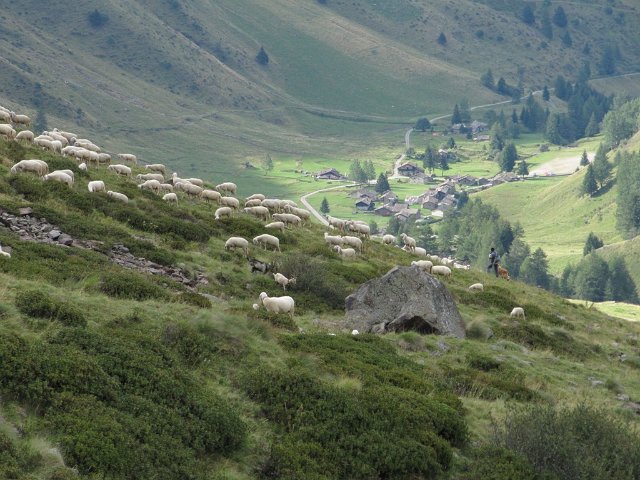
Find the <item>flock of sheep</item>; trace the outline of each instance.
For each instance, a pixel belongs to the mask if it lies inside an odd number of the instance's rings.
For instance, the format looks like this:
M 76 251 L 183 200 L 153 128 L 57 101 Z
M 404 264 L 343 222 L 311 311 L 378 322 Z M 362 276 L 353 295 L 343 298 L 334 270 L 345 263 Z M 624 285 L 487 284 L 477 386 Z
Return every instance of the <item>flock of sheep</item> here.
M 29 130 L 16 131 L 13 126 L 29 126 L 31 119 L 0 106 L 0 120 L 13 123 L 0 124 L 0 134 L 11 140 L 29 142 L 40 147 L 78 160 L 80 170 L 88 171 L 88 165 L 107 166 L 107 170 L 126 177 L 132 177 L 132 168 L 122 163 L 111 165 L 112 155 L 103 152 L 94 142 L 56 128 L 36 136 Z M 206 188 L 203 180 L 198 178 L 181 178 L 174 172 L 167 180 L 167 168 L 161 164 L 149 164 L 144 167 L 150 172 L 137 175 L 138 187 L 163 195 L 162 200 L 178 204 L 178 192 L 184 193 L 186 197 L 216 203 L 218 207 L 214 214 L 215 220 L 230 217 L 240 209 L 240 201 L 236 198 L 237 186 L 231 182 L 224 182 L 211 189 Z M 253 194 L 245 199 L 243 212 L 266 222 L 265 229 L 284 231 L 286 227 L 303 225 L 312 217 L 309 211 L 298 207 L 295 201 L 269 198 L 262 194 Z M 343 235 L 324 232 L 324 238 L 329 247 L 345 259 L 354 259 L 364 251 L 366 241 L 371 238 L 370 227 L 364 222 L 327 216 L 330 229 L 340 231 Z M 466 269 L 470 267 L 455 260 L 427 254 L 426 250 L 417 246 L 415 239 L 404 233 L 400 236 L 403 244 L 402 249 L 415 255 L 428 258 L 414 261 L 412 265 L 428 273 L 449 278 L 452 274 L 451 268 Z M 74 173 L 70 170 L 58 170 L 50 172 L 46 162 L 38 159 L 18 161 L 11 169 L 12 174 L 27 172 L 36 174 L 45 181 L 55 181 L 65 183 L 71 189 L 74 185 Z M 295 302 L 291 296 L 271 297 L 263 291 L 253 308 L 257 310 L 262 306 L 269 312 L 294 314 Z M 130 200 L 125 194 L 107 189 L 104 180 L 93 180 L 88 183 L 89 193 L 105 192 L 112 199 L 126 203 Z M 280 252 L 280 238 L 264 232 L 252 239 L 252 243 L 261 248 Z M 247 256 L 249 252 L 249 240 L 238 236 L 232 236 L 226 240 L 224 247 L 227 251 L 239 249 Z M 288 278 L 280 273 L 273 273 L 274 281 L 286 291 L 287 285 L 295 284 L 296 278 Z M 137 157 L 132 154 L 118 154 L 117 158 L 122 162 L 137 164 Z M 381 237 L 384 245 L 396 246 L 396 237 L 388 234 Z M 477 283 L 469 287 L 469 291 L 483 291 L 483 284 Z M 511 311 L 511 316 L 524 316 L 524 311 L 519 307 Z M 10 257 L 9 252 L 3 252 L 0 246 L 0 256 Z

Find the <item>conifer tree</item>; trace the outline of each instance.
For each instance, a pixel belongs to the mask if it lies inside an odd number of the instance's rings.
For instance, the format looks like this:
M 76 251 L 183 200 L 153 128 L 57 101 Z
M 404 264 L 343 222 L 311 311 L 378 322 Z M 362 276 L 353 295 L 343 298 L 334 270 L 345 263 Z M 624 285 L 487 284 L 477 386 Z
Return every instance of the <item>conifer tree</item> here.
M 451 124 L 453 125 L 462 123 L 462 119 L 460 113 L 459 105 L 456 103 L 454 107 L 451 119 Z
M 580 166 L 586 166 L 590 164 L 586 150 L 583 150 L 580 161 Z
M 518 176 L 519 175 L 524 179 L 525 176 L 529 175 L 529 172 L 528 165 L 524 159 L 519 162 L 517 172 Z
M 480 80 L 481 80 L 482 85 L 492 90 L 495 88 L 495 83 L 493 75 L 491 69 L 489 68 L 487 72 L 481 76 Z
M 558 6 L 554 13 L 553 19 L 553 23 L 557 26 L 561 28 L 565 28 L 566 27 L 568 23 L 566 15 L 564 10 L 562 6 Z
M 528 4 L 526 4 L 523 8 L 521 16 L 521 18 L 524 23 L 528 25 L 533 25 L 535 22 L 535 16 L 532 7 Z
M 583 180 L 582 189 L 582 194 L 591 196 L 598 191 L 598 187 L 593 169 L 593 166 L 590 164 L 587 168 L 585 176 Z
M 269 62 L 269 57 L 268 55 L 262 46 L 261 46 L 259 51 L 257 55 L 256 56 L 256 62 L 261 65 L 266 66 Z
M 640 154 L 625 152 L 622 156 L 618 166 L 617 179 L 618 192 L 617 199 L 617 227 L 628 237 L 636 236 L 640 231 L 640 190 L 637 188 L 640 183 Z
M 375 190 L 377 193 L 382 194 L 390 190 L 390 187 L 387 176 L 384 172 L 380 173 L 380 174 L 376 183 Z
M 603 144 L 600 144 L 593 161 L 593 171 L 595 178 L 599 185 L 599 188 L 602 188 L 609 176 L 612 169 L 611 165 L 608 161 L 606 155 L 606 149 Z
M 320 208 L 321 213 L 326 214 L 330 213 L 330 209 L 328 201 L 326 197 L 323 197 Z
M 520 279 L 527 283 L 544 288 L 548 288 L 549 286 L 548 261 L 545 253 L 541 248 L 537 248 L 532 255 L 525 260 L 522 264 L 520 272 Z
M 371 160 L 366 160 L 363 165 L 363 167 L 362 167 L 366 177 L 366 180 L 372 180 L 376 179 L 375 168 Z
M 429 145 L 426 150 L 423 162 L 423 167 L 429 170 L 430 173 L 433 173 L 433 171 L 437 165 L 439 160 L 438 156 L 439 156 L 438 152 L 434 148 Z
M 614 256 L 609 263 L 609 277 L 607 283 L 606 294 L 607 300 L 627 302 L 638 304 L 638 297 L 636 285 L 627 268 L 624 258 L 620 256 Z
M 592 232 L 590 232 L 585 243 L 583 250 L 583 256 L 587 255 L 593 251 L 604 246 L 603 241 Z
M 549 101 L 550 97 L 550 93 L 546 84 L 543 89 L 542 97 L 544 101 Z
M 586 127 L 585 128 L 585 136 L 589 137 L 593 137 L 599 133 L 599 127 L 598 123 L 596 119 L 595 113 L 596 112 L 592 113 L 588 123 Z
M 511 172 L 513 169 L 518 156 L 516 146 L 512 143 L 508 143 L 504 148 L 499 157 L 499 162 L 502 172 Z

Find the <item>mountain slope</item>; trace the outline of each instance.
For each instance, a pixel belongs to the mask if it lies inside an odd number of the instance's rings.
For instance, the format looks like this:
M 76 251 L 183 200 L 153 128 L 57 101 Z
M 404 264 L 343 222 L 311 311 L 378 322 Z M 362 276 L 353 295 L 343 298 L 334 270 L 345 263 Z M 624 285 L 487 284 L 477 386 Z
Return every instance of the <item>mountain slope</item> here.
M 237 167 L 239 161 L 271 152 L 329 157 L 357 152 L 366 155 L 372 146 L 391 145 L 401 148 L 401 131 L 421 114 L 447 113 L 462 97 L 471 97 L 472 103 L 486 103 L 499 98 L 477 81 L 488 65 L 515 85 L 520 78 L 526 86 L 540 86 L 561 71 L 570 77 L 584 59 L 595 63 L 605 42 L 605 31 L 592 28 L 600 19 L 623 56 L 618 70 L 635 68 L 637 51 L 629 47 L 638 35 L 632 27 L 637 11 L 625 9 L 626 22 L 611 30 L 612 19 L 591 8 L 580 9 L 569 3 L 567 9 L 577 41 L 589 32 L 593 52 L 588 55 L 562 46 L 557 38 L 547 42 L 543 63 L 537 48 L 543 38 L 536 28 L 527 27 L 515 16 L 469 0 L 441 3 L 401 3 L 387 8 L 376 2 L 328 2 L 326 6 L 314 1 L 196 0 L 78 1 L 54 0 L 46 10 L 35 0 L 6 5 L 2 12 L 0 88 L 0 104 L 34 115 L 39 104 L 51 123 L 87 136 L 96 129 L 103 133 L 108 151 L 136 150 L 143 160 L 163 162 L 188 173 L 211 174 L 228 171 L 244 175 Z M 271 59 L 267 66 L 259 66 L 254 58 L 262 45 Z M 449 41 L 445 47 L 434 42 L 439 30 L 447 31 Z

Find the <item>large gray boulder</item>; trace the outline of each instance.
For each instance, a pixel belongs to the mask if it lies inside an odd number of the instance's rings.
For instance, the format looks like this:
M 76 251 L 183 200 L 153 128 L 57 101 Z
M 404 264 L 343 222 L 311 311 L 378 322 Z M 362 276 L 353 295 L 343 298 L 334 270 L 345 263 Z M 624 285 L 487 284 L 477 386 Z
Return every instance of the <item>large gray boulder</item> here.
M 373 333 L 398 332 L 411 330 L 427 334 L 451 335 L 463 339 L 465 335 L 464 323 L 451 294 L 440 281 L 416 267 L 395 267 L 383 276 L 366 282 L 354 293 L 346 298 L 346 328 Z

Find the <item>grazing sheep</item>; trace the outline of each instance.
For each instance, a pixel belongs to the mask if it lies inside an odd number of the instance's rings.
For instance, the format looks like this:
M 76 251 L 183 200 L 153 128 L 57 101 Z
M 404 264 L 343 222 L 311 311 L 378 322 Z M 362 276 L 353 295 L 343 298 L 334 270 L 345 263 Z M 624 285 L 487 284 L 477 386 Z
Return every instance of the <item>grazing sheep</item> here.
M 196 185 L 202 188 L 204 188 L 204 182 L 202 179 L 196 178 L 190 178 L 186 179 L 182 179 L 194 185 Z
M 81 147 L 94 152 L 97 154 L 101 152 L 101 149 L 95 144 L 89 140 L 85 139 L 78 139 L 74 140 L 72 139 L 70 143 L 71 143 L 75 146 Z
M 336 245 L 333 247 L 334 251 L 338 252 L 343 258 L 356 258 L 356 251 L 352 248 L 348 248 L 344 249 L 339 246 L 340 245 Z
M 15 112 L 10 112 L 11 118 L 12 123 L 17 124 L 21 124 L 27 126 L 31 125 L 31 119 L 27 115 L 15 114 Z
M 11 122 L 11 116 L 9 111 L 6 111 L 2 109 L 0 109 L 0 121 L 5 122 Z
M 450 277 L 452 272 L 450 268 L 446 266 L 443 266 L 439 265 L 437 266 L 433 266 L 431 270 L 431 274 L 434 275 L 441 275 L 445 277 Z
M 237 190 L 237 186 L 235 183 L 229 182 L 225 182 L 218 185 L 216 185 L 215 189 L 220 192 L 223 193 L 223 192 L 228 193 L 232 195 L 235 195 Z
M 260 303 L 265 307 L 267 311 L 275 313 L 287 313 L 293 318 L 295 307 L 295 302 L 292 298 L 288 296 L 278 297 L 268 297 L 267 293 L 261 292 L 259 298 Z
M 107 195 L 113 199 L 121 201 L 125 203 L 128 203 L 129 199 L 126 195 L 118 192 L 111 191 L 107 191 Z
M 367 224 L 361 223 L 363 222 L 349 221 L 346 225 L 350 231 L 354 232 L 366 238 L 370 238 L 370 228 Z
M 436 263 L 440 263 L 441 260 L 439 256 L 435 255 L 428 255 L 428 257 L 434 264 Z
M 261 200 L 257 198 L 253 199 L 246 200 L 244 205 L 246 209 L 247 208 L 257 206 L 261 206 L 262 202 L 262 200 Z
M 266 234 L 262 234 L 252 239 L 255 245 L 261 245 L 266 250 L 268 246 L 272 246 L 274 250 L 281 251 L 280 248 L 279 239 L 272 235 Z
M 343 245 L 348 246 L 353 248 L 357 251 L 361 253 L 362 253 L 363 249 L 363 243 L 361 239 L 357 237 L 351 236 L 344 236 L 343 235 L 342 240 Z
M 7 124 L 0 124 L 0 135 L 4 135 L 9 139 L 7 140 L 12 140 L 17 137 L 16 136 L 16 132 L 11 125 Z
M 70 142 L 72 138 L 77 138 L 78 136 L 79 135 L 70 132 L 62 131 L 57 128 L 55 128 L 54 127 L 53 132 L 57 133 L 65 138 Z
M 222 206 L 226 206 L 235 209 L 239 209 L 239 200 L 233 197 L 221 197 L 218 203 Z
M 457 269 L 470 270 L 470 265 L 463 264 L 456 262 L 454 262 L 453 267 Z
M 215 220 L 218 220 L 223 217 L 231 217 L 232 215 L 233 210 L 231 208 L 227 207 L 221 207 L 216 210 L 214 214 L 215 216 Z
M 514 318 L 518 317 L 522 317 L 523 320 L 525 320 L 525 313 L 523 308 L 521 307 L 514 307 L 510 314 L 510 317 Z
M 329 223 L 329 225 L 343 232 L 347 222 L 348 221 L 333 217 L 328 215 L 326 218 Z
M 90 181 L 88 184 L 88 190 L 90 193 L 101 192 L 106 191 L 106 187 L 103 181 L 99 180 L 94 180 L 96 181 Z
M 402 232 L 401 237 L 405 247 L 407 247 L 409 251 L 413 252 L 415 250 L 416 246 L 416 240 Z
M 265 228 L 277 229 L 281 230 L 284 234 L 285 226 L 284 222 L 277 221 L 279 222 L 273 222 L 266 225 Z
M 260 307 L 259 304 L 255 304 L 255 302 L 252 306 L 253 310 L 257 310 L 255 311 L 259 310 Z
M 416 266 L 420 269 L 430 274 L 433 266 L 433 264 L 431 261 L 427 260 L 420 260 L 418 261 L 412 261 L 411 264 L 412 266 Z
M 393 235 L 389 234 L 385 234 L 382 238 L 382 240 L 383 244 L 387 245 L 391 245 L 395 244 L 396 240 L 396 237 Z
M 270 199 L 269 198 L 261 200 L 261 205 L 266 207 L 272 212 L 280 212 L 280 201 L 277 199 Z
M 43 132 L 43 133 L 48 135 L 49 136 L 54 140 L 58 141 L 63 145 L 61 146 L 65 147 L 68 145 L 68 141 L 65 137 L 61 135 L 56 132 Z
M 136 175 L 136 179 L 139 181 L 156 180 L 161 183 L 164 183 L 165 179 L 163 175 L 158 173 L 150 173 L 148 174 L 140 174 Z
M 29 130 L 25 130 L 18 132 L 15 137 L 16 140 L 22 140 L 26 141 L 31 142 L 34 140 L 34 133 Z
M 72 170 L 68 169 L 65 169 L 61 170 L 56 170 L 51 173 L 61 172 L 66 174 L 69 176 L 75 181 L 75 174 Z
M 474 292 L 482 292 L 484 291 L 484 287 L 482 283 L 477 283 L 470 285 L 468 288 L 469 291 Z
M 225 242 L 224 249 L 227 250 L 235 250 L 237 247 L 243 250 L 245 257 L 248 256 L 248 250 L 249 244 L 247 240 L 241 237 L 231 237 Z
M 161 183 L 160 186 L 160 191 L 165 192 L 173 192 L 174 188 L 174 186 L 170 184 L 166 183 Z
M 120 160 L 133 163 L 133 164 L 137 164 L 137 159 L 136 155 L 130 154 L 119 154 L 117 155 Z
M 298 208 L 289 204 L 285 204 L 283 208 L 287 213 L 290 213 L 296 215 L 301 218 L 303 222 L 305 222 L 311 218 L 311 214 L 308 210 L 300 208 Z
M 42 177 L 44 181 L 55 181 L 65 183 L 69 188 L 73 187 L 73 178 L 65 173 L 60 171 L 55 171 Z
M 139 185 L 138 184 L 138 188 L 143 189 L 148 189 L 153 191 L 157 193 L 159 192 L 161 183 L 159 181 L 155 180 L 148 180 L 143 183 Z
M 245 212 L 262 219 L 266 221 L 269 219 L 270 214 L 269 210 L 265 207 L 261 206 L 256 206 L 254 207 L 243 208 Z M 224 198 L 228 198 L 230 197 L 226 197 Z
M 107 170 L 112 171 L 117 174 L 129 177 L 131 176 L 132 171 L 130 167 L 120 164 L 116 164 L 112 165 L 108 165 Z
M 453 266 L 455 262 L 453 259 L 443 257 L 440 261 L 441 261 L 441 265 L 442 264 L 449 267 L 453 267 Z
M 162 164 L 150 164 L 145 166 L 145 169 L 155 172 L 161 173 L 162 175 L 166 175 L 166 167 Z
M 218 191 L 209 189 L 205 189 L 201 191 L 200 197 L 207 202 L 214 201 L 219 203 L 222 197 L 221 195 Z
M 84 163 L 82 163 L 78 165 L 78 169 L 82 171 L 88 171 L 88 169 L 87 164 L 83 162 Z
M 425 249 L 421 247 L 415 247 L 414 252 L 413 250 L 414 255 L 419 256 L 427 257 L 427 253 Z
M 35 173 L 39 176 L 43 176 L 49 173 L 48 166 L 44 161 L 36 159 L 32 159 L 30 160 L 22 160 L 15 164 L 11 169 L 11 174 L 16 174 L 22 172 L 30 172 Z
M 272 218 L 277 221 L 283 221 L 286 225 L 291 224 L 295 224 L 293 225 L 299 226 L 303 223 L 302 222 L 301 218 L 296 215 L 292 214 L 288 214 L 284 213 L 286 214 L 273 214 Z
M 176 194 L 174 193 L 166 193 L 162 198 L 164 201 L 169 202 L 178 203 L 178 198 Z
M 359 331 L 357 329 L 353 329 L 355 330 L 352 330 L 351 334 L 354 335 L 359 335 Z
M 296 279 L 292 277 L 292 278 L 289 279 L 282 274 L 280 273 L 273 273 L 274 280 L 279 284 L 283 286 L 283 290 L 286 291 L 286 286 L 289 285 L 293 285 L 296 283 Z
M 8 252 L 3 251 L 1 245 L 0 247 L 0 255 L 7 258 L 11 258 L 11 254 Z
M 343 240 L 341 236 L 331 236 L 326 232 L 325 231 L 324 236 L 325 242 L 329 244 L 329 246 L 342 246 L 343 244 Z
M 197 185 L 187 182 L 179 182 L 176 184 L 174 184 L 174 189 L 183 191 L 188 195 L 194 197 L 199 197 L 204 189 Z
M 106 153 L 98 153 L 97 156 L 97 162 L 95 162 L 99 165 L 109 165 L 111 162 L 111 155 L 110 155 Z M 95 155 L 91 157 L 95 158 Z
M 248 200 L 246 201 L 257 199 L 261 201 L 265 199 L 266 197 L 265 195 L 261 194 L 253 194 L 245 199 Z

